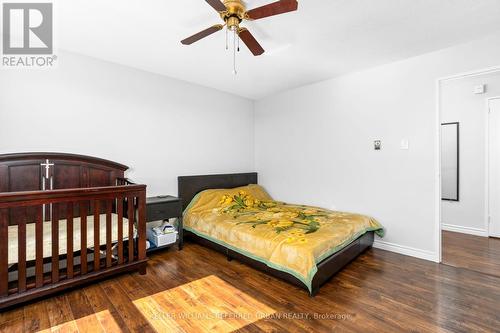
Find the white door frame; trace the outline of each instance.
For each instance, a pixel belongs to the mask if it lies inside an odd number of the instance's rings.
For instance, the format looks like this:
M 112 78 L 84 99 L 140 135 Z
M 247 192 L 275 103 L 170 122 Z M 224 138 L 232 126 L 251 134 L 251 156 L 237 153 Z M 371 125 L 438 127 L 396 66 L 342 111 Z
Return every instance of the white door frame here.
M 493 67 L 467 72 L 445 77 L 439 78 L 436 81 L 436 125 L 435 129 L 437 138 L 434 149 L 435 153 L 435 203 L 436 207 L 435 212 L 435 239 L 436 243 L 435 246 L 438 251 L 437 262 L 442 262 L 442 236 L 441 189 L 441 112 L 441 84 L 446 81 L 455 80 L 463 78 L 483 75 L 498 72 L 500 71 L 500 66 Z M 489 212 L 488 203 L 486 203 L 485 225 L 488 225 L 488 216 Z M 488 178 L 486 178 L 486 194 L 488 194 Z M 486 143 L 488 146 L 489 137 L 489 133 L 486 133 Z M 489 98 L 486 103 L 487 107 L 486 110 L 488 110 L 489 104 Z M 488 125 L 488 111 L 485 118 Z M 486 167 L 488 167 L 488 160 L 486 160 Z M 485 171 L 488 177 L 488 170 Z M 489 225 L 488 227 L 488 232 L 489 234 Z
M 486 99 L 486 155 L 485 164 L 486 162 L 485 189 L 485 229 L 487 233 L 487 237 L 491 235 L 490 230 L 490 212 L 489 207 L 490 209 L 489 202 L 489 177 L 490 171 L 489 167 L 490 151 L 490 144 L 489 140 L 490 128 L 490 116 L 489 118 L 490 110 L 490 102 L 493 100 L 500 100 L 500 96 L 495 97 L 491 97 Z

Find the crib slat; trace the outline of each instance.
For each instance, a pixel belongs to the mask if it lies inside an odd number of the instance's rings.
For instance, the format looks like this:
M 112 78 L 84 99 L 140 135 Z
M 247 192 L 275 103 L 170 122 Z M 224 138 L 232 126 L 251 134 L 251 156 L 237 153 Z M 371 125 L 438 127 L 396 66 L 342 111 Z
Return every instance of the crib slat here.
M 38 206 L 36 209 L 36 217 L 35 226 L 36 256 L 35 277 L 36 275 L 35 284 L 36 288 L 43 287 L 43 231 L 42 210 L 45 208 L 42 206 Z
M 80 231 L 81 243 L 80 247 L 81 251 L 81 275 L 86 274 L 88 270 L 87 259 L 87 221 L 88 207 L 87 202 L 82 201 L 79 203 L 80 221 Z
M 134 216 L 135 211 L 134 208 L 134 197 L 130 196 L 129 196 L 127 202 L 128 200 L 128 245 L 129 249 L 128 258 L 128 262 L 130 262 L 134 261 L 134 240 L 133 236 Z
M 93 221 L 94 231 L 94 271 L 99 271 L 100 269 L 100 201 L 95 199 L 94 204 L 94 223 Z
M 146 258 L 146 227 L 145 223 L 146 215 L 145 208 L 146 194 L 144 193 L 138 197 L 138 221 L 137 225 L 138 233 L 138 259 L 140 260 Z
M 118 246 L 117 250 L 118 254 L 118 265 L 123 264 L 123 198 L 118 198 L 117 203 L 117 211 L 118 219 L 117 223 L 118 233 Z
M 0 242 L 0 297 L 7 296 L 8 292 L 8 209 L 0 209 L 0 239 L 5 240 Z
M 52 263 L 51 267 L 52 273 L 52 283 L 59 282 L 59 204 L 55 203 L 52 206 L 52 246 Z
M 18 220 L 18 292 L 22 292 L 26 291 L 26 225 L 27 211 L 25 207 L 23 217 Z
M 68 202 L 66 212 L 67 210 L 67 278 L 69 279 L 73 278 L 74 272 L 73 266 L 74 264 L 74 257 L 73 248 L 74 250 L 73 241 L 74 209 L 74 202 Z
M 111 267 L 112 263 L 112 201 L 107 200 L 106 205 L 106 266 L 107 268 Z

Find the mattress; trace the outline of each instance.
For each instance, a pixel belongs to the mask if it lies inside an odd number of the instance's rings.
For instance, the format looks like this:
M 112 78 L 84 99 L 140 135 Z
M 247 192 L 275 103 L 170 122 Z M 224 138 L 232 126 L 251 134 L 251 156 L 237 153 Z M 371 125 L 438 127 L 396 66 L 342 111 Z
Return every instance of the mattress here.
M 8 226 L 8 264 L 11 265 L 18 262 L 18 226 Z M 26 224 L 26 261 L 36 260 L 36 254 L 35 223 Z M 52 257 L 52 221 L 43 222 L 43 258 Z M 67 220 L 62 218 L 59 222 L 59 255 L 67 254 Z M 81 250 L 81 240 L 80 227 L 81 221 L 79 217 L 73 219 L 73 251 L 77 251 Z M 87 216 L 87 248 L 94 248 L 94 216 Z M 106 214 L 101 214 L 99 219 L 100 235 L 100 245 L 106 245 Z M 111 235 L 112 243 L 118 242 L 118 214 L 112 214 L 112 230 Z M 123 239 L 127 240 L 129 236 L 129 224 L 128 219 L 123 218 Z M 133 238 L 136 234 L 136 229 L 134 225 L 134 231 Z
M 265 264 L 272 268 L 291 274 L 301 281 L 311 290 L 313 278 L 317 271 L 317 263 L 341 250 L 366 233 L 373 230 L 382 237 L 384 228 L 376 220 L 368 216 L 344 212 L 332 211 L 316 207 L 288 204 L 273 200 L 262 187 L 254 184 L 240 188 L 207 190 L 200 193 L 194 198 L 184 213 L 184 229 L 204 238 Z

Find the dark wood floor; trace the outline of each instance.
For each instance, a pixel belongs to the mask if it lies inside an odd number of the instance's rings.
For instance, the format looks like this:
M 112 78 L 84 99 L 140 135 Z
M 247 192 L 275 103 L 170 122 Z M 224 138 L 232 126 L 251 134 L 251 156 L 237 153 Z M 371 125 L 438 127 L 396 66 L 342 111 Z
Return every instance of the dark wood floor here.
M 482 237 L 447 231 L 443 231 L 442 236 L 443 263 L 457 267 L 465 268 L 488 274 L 494 275 L 500 277 L 500 238 L 492 238 Z
M 128 274 L 3 313 L 0 317 L 0 328 L 5 332 L 65 331 L 72 332 L 151 332 L 155 330 L 162 332 L 333 332 L 500 332 L 500 278 L 446 265 L 441 265 L 372 248 L 354 261 L 322 288 L 318 296 L 312 298 L 304 291 L 254 270 L 236 261 L 227 262 L 225 257 L 200 246 L 188 243 L 182 253 L 173 250 L 153 255 L 149 261 L 148 275 Z M 227 315 L 212 315 L 221 312 Z

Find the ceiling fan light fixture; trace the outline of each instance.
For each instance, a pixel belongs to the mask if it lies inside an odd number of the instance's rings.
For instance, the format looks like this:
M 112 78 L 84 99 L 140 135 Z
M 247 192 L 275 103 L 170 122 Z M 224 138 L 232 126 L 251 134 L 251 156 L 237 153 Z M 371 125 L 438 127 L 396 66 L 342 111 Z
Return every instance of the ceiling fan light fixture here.
M 233 73 L 236 74 L 236 52 L 239 51 L 239 39 L 241 38 L 244 43 L 250 50 L 254 56 L 259 56 L 265 52 L 262 47 L 249 31 L 245 28 L 240 26 L 243 20 L 256 20 L 297 10 L 298 6 L 297 0 L 279 0 L 269 4 L 247 11 L 244 2 L 241 0 L 205 0 L 208 4 L 218 12 L 225 24 L 217 25 L 211 27 L 183 40 L 181 44 L 189 45 L 220 30 L 225 26 L 226 28 L 226 50 L 229 50 L 228 39 L 230 31 L 233 36 Z

